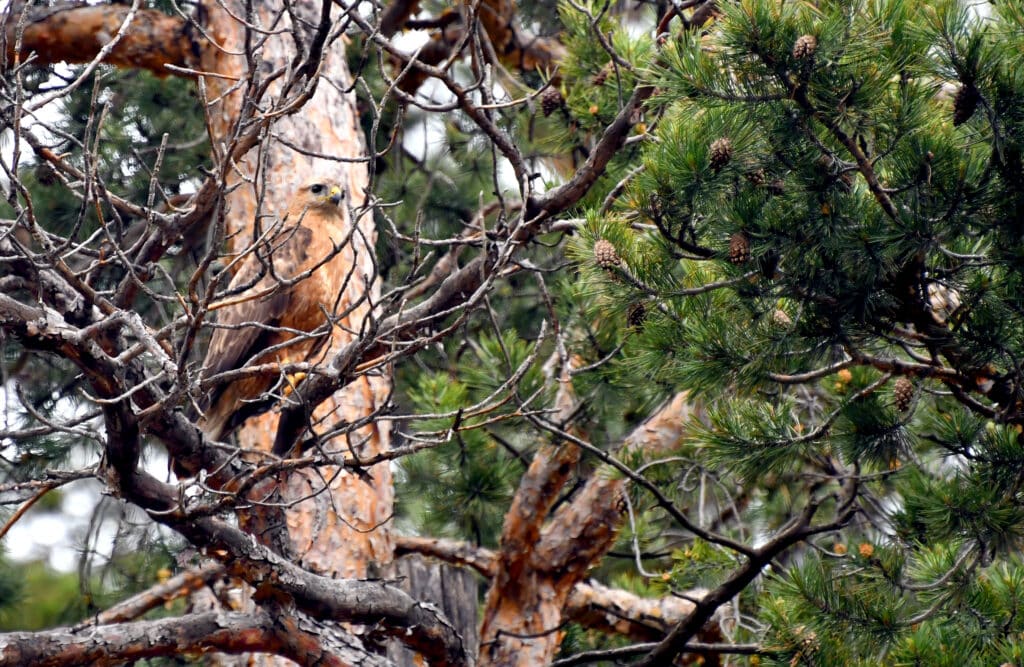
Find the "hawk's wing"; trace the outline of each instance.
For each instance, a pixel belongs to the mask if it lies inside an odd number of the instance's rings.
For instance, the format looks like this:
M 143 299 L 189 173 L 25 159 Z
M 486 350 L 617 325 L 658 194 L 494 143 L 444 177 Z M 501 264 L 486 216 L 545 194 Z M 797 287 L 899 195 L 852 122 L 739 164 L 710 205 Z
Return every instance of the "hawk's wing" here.
M 293 226 L 276 234 L 271 251 L 273 273 L 265 259 L 261 261 L 254 252 L 248 256 L 230 283 L 231 288 L 246 286 L 245 291 L 234 298 L 240 301 L 221 309 L 217 316 L 218 327 L 213 334 L 204 362 L 204 379 L 229 370 L 239 368 L 254 356 L 276 342 L 280 342 L 281 333 L 274 330 L 288 310 L 293 291 L 302 285 L 279 286 L 278 281 L 291 279 L 300 272 L 307 259 L 311 231 L 303 226 Z M 230 383 L 225 383 L 211 389 L 203 408 L 215 405 Z M 249 299 L 244 298 L 247 293 L 257 294 L 272 290 L 265 296 Z

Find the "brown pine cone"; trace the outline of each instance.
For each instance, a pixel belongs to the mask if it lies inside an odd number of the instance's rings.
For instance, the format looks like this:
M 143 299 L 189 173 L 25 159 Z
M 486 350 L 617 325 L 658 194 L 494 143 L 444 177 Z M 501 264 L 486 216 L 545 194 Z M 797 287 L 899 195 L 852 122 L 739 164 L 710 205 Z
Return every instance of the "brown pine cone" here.
M 729 253 L 728 257 L 730 262 L 737 265 L 746 263 L 751 259 L 750 246 L 750 240 L 744 232 L 736 232 L 730 238 L 729 249 Z
M 711 143 L 709 154 L 711 167 L 715 172 L 719 171 L 731 161 L 733 150 L 731 140 L 727 137 L 722 137 Z
M 559 89 L 553 85 L 545 89 L 541 96 L 541 106 L 542 112 L 545 117 L 549 116 L 564 105 L 564 99 Z
M 788 314 L 783 310 L 777 307 L 772 314 L 772 323 L 779 327 L 787 327 L 791 325 L 792 321 Z
M 593 78 L 593 86 L 600 86 L 604 84 L 613 71 L 613 66 L 611 62 L 608 62 Z
M 595 263 L 600 267 L 604 269 L 610 269 L 621 265 L 621 260 L 613 244 L 605 239 L 599 239 L 594 243 L 593 252 Z
M 746 179 L 754 186 L 763 186 L 767 181 L 767 176 L 764 169 L 756 169 L 745 174 Z
M 910 406 L 914 393 L 914 386 L 910 379 L 903 377 L 899 377 L 895 382 L 893 388 L 893 395 L 896 407 L 901 412 L 906 412 Z
M 972 84 L 965 84 L 958 89 L 954 99 L 954 107 L 953 122 L 954 126 L 958 126 L 968 121 L 976 111 L 980 98 L 978 91 Z
M 794 58 L 800 60 L 808 58 L 814 55 L 817 47 L 817 41 L 815 36 L 808 34 L 800 36 L 795 42 L 793 47 L 792 54 Z

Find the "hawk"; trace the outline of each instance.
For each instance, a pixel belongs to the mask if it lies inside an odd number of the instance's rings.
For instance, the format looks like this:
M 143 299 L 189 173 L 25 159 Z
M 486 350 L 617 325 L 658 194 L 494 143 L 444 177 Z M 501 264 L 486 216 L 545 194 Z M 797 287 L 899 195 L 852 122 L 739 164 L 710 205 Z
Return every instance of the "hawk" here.
M 316 182 L 300 188 L 293 196 L 283 218 L 250 248 L 229 285 L 228 297 L 220 302 L 216 329 L 211 339 L 203 365 L 202 378 L 208 379 L 227 371 L 254 365 L 309 361 L 328 341 L 330 314 L 335 312 L 345 278 L 343 269 L 336 265 L 345 236 L 341 203 L 343 191 L 339 185 L 327 182 Z M 211 389 L 202 404 L 203 412 L 199 425 L 209 439 L 220 440 L 247 419 L 266 410 L 270 397 L 267 392 L 279 395 L 287 390 L 289 380 L 282 374 L 265 373 L 248 375 L 218 384 Z

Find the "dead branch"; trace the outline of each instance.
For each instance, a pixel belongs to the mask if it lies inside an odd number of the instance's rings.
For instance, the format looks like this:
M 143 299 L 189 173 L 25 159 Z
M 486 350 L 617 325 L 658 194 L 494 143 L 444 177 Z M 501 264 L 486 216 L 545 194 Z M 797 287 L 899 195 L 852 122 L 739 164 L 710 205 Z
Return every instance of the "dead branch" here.
M 0 666 L 62 667 L 69 664 L 88 664 L 101 667 L 174 653 L 184 654 L 217 651 L 225 653 L 269 652 L 283 654 L 301 664 L 320 664 L 340 667 L 357 663 L 382 667 L 388 663 L 384 659 L 367 654 L 360 641 L 349 635 L 349 646 L 343 647 L 332 641 L 326 651 L 325 642 L 314 639 L 312 634 L 292 625 L 287 619 L 276 619 L 264 610 L 251 613 L 214 612 L 164 619 L 85 628 L 76 632 L 68 629 L 7 633 L 0 642 Z
M 183 597 L 209 584 L 224 573 L 224 567 L 221 563 L 211 562 L 178 574 L 108 608 L 74 628 L 75 632 L 89 625 L 108 625 L 133 620 L 140 617 L 149 611 L 176 599 Z

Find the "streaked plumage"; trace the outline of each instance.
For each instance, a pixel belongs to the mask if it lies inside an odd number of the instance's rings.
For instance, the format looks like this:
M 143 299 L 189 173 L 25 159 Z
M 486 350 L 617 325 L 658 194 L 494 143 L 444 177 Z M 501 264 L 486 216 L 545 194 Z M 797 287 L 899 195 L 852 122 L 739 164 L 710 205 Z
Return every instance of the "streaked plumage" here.
M 342 188 L 325 180 L 301 187 L 293 197 L 283 218 L 256 250 L 247 255 L 231 281 L 225 305 L 216 312 L 217 328 L 212 337 L 203 365 L 203 379 L 210 379 L 221 373 L 249 365 L 311 361 L 327 340 L 326 334 L 306 339 L 294 332 L 313 332 L 324 326 L 328 319 L 325 313 L 334 313 L 345 271 L 332 265 L 343 260 L 334 249 L 345 240 L 341 207 Z M 280 396 L 288 384 L 288 378 L 273 374 L 248 376 L 212 387 L 202 405 L 204 412 L 199 424 L 208 438 L 220 440 L 248 418 L 265 410 L 273 399 L 260 400 L 269 391 Z M 296 341 L 278 350 L 266 351 L 290 340 Z M 299 279 L 305 271 L 313 271 L 307 278 Z

